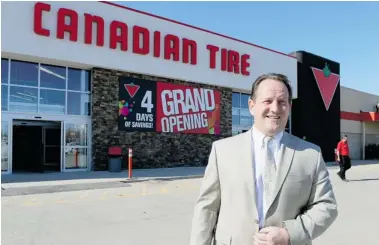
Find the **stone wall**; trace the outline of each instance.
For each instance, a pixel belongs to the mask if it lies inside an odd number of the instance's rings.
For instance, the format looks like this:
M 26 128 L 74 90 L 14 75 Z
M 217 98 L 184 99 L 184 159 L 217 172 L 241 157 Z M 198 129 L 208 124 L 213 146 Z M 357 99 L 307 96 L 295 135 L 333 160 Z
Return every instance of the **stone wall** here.
M 93 170 L 104 170 L 107 166 L 107 151 L 108 147 L 113 145 L 122 146 L 127 152 L 127 148 L 132 147 L 133 151 L 133 168 L 150 168 L 206 165 L 212 142 L 218 139 L 230 136 L 232 127 L 232 90 L 228 88 L 204 85 L 193 83 L 169 79 L 129 73 L 97 68 L 94 68 L 92 72 L 92 160 Z M 217 136 L 213 135 L 184 134 L 162 133 L 154 133 L 130 132 L 118 131 L 118 76 L 126 76 L 156 81 L 159 80 L 171 83 L 188 85 L 196 87 L 211 88 L 218 89 L 221 93 L 221 135 Z M 124 165 L 124 169 L 127 166 L 125 158 Z

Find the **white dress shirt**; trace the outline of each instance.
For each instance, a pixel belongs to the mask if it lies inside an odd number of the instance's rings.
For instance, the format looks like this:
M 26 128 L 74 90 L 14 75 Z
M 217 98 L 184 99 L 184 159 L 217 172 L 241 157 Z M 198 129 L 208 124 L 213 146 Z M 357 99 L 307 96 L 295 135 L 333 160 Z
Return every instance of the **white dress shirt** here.
M 252 132 L 253 162 L 253 166 L 255 174 L 255 184 L 256 188 L 255 190 L 257 197 L 258 211 L 261 228 L 262 227 L 266 209 L 265 205 L 263 185 L 263 176 L 265 164 L 264 162 L 265 156 L 263 156 L 264 153 L 262 148 L 264 145 L 264 141 L 265 135 L 261 132 L 253 125 Z M 283 136 L 283 131 L 274 136 L 274 140 L 270 141 L 268 146 L 270 150 L 274 153 L 275 162 L 277 169 L 279 162 L 279 155 L 281 140 Z

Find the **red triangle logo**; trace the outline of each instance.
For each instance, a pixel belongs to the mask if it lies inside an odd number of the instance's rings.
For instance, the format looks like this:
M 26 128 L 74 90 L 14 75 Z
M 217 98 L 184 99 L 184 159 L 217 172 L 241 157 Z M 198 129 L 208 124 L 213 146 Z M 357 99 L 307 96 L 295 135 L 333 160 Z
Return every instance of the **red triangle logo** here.
M 338 84 L 340 79 L 340 75 L 333 73 L 331 73 L 326 64 L 326 67 L 322 70 L 317 68 L 311 67 L 312 70 L 317 84 L 321 94 L 326 110 L 328 110 L 335 93 Z
M 130 96 L 132 98 L 133 98 L 139 89 L 141 87 L 138 85 L 136 85 L 132 83 L 128 84 L 124 84 L 124 86 L 126 90 Z

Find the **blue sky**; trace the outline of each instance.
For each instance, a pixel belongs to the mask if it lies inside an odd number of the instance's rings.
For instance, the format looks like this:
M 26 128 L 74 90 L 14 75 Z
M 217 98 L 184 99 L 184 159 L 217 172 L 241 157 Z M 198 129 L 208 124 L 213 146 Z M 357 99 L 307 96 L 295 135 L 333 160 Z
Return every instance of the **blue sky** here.
M 340 63 L 341 85 L 373 94 L 379 95 L 379 2 L 261 2 L 120 2 L 116 2 L 126 6 L 158 15 L 216 32 L 282 52 L 287 53 L 299 50 L 304 50 L 324 57 Z

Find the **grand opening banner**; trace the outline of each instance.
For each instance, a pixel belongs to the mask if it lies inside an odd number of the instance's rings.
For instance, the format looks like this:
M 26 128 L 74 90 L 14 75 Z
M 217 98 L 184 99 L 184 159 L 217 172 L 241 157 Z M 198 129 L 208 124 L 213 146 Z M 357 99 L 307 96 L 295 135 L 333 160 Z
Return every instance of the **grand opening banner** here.
M 201 88 L 183 85 L 165 83 L 127 77 L 120 77 L 119 84 L 119 130 L 130 131 L 177 133 L 212 134 L 216 135 L 220 134 L 220 100 L 221 96 L 219 91 L 212 89 Z

